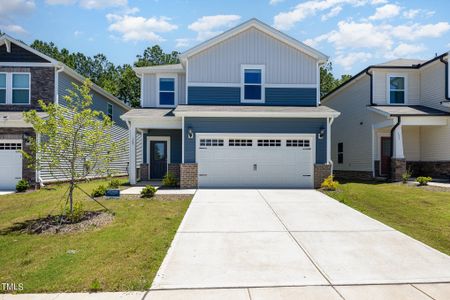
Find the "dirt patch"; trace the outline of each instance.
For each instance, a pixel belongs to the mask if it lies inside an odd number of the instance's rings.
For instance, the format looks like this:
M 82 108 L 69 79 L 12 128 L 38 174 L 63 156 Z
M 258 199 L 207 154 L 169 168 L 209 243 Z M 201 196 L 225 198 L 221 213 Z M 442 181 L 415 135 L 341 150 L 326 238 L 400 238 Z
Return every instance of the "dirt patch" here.
M 114 219 L 114 215 L 108 212 L 102 211 L 89 211 L 84 213 L 78 222 L 74 223 L 65 216 L 55 216 L 50 215 L 46 217 L 16 223 L 12 226 L 1 231 L 1 234 L 6 234 L 16 232 L 16 233 L 37 234 L 63 234 L 77 232 L 82 232 L 94 228 L 100 228 L 111 223 Z

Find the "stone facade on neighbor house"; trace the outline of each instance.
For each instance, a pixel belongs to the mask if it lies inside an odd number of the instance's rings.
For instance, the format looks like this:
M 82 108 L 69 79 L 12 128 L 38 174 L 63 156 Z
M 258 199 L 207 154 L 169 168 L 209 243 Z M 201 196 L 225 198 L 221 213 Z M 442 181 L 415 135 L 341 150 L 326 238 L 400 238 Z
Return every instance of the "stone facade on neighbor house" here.
M 26 141 L 26 137 L 35 137 L 35 131 L 25 121 L 21 112 L 33 110 L 41 111 L 38 101 L 43 100 L 46 104 L 55 103 L 62 106 L 66 105 L 64 97 L 68 93 L 66 89 L 73 89 L 72 82 L 80 85 L 85 79 L 70 68 L 37 51 L 7 35 L 2 35 L 0 39 L 0 90 L 4 91 L 0 96 L 0 143 L 7 143 L 8 139 L 22 140 L 21 146 L 26 152 L 30 146 Z M 114 123 L 111 133 L 115 142 L 124 144 L 124 148 L 110 166 L 113 171 L 113 175 L 127 175 L 129 154 L 128 156 L 128 129 L 126 123 L 119 117 L 130 109 L 123 102 L 94 85 L 91 91 L 93 98 L 92 108 L 111 115 Z M 21 178 L 25 179 L 34 184 L 36 180 L 42 183 L 67 180 L 63 175 L 51 171 L 45 157 L 40 158 L 41 163 L 37 172 L 30 168 L 24 158 L 18 159 L 21 155 L 19 151 L 12 150 L 4 146 L 0 151 L 0 167 L 6 167 L 10 169 L 22 169 Z M 17 180 L 15 171 L 10 174 L 2 173 L 0 177 L 0 189 L 13 189 Z M 12 164 L 7 160 L 12 157 L 16 161 L 22 161 L 22 163 Z
M 135 183 L 138 178 L 139 160 L 149 164 L 148 173 L 151 179 L 162 178 L 167 171 L 178 174 L 174 166 L 179 164 L 179 179 L 181 188 L 196 187 L 292 187 L 312 188 L 331 173 L 331 123 L 340 113 L 320 104 L 319 93 L 320 82 L 319 67 L 329 59 L 321 53 L 255 19 L 252 19 L 181 54 L 179 64 L 134 68 L 141 81 L 141 108 L 132 110 L 121 117 L 130 124 L 130 136 L 143 131 L 143 151 L 137 150 L 137 144 L 130 140 L 130 183 Z M 160 168 L 166 164 L 168 168 Z
M 401 179 L 401 175 L 407 171 L 412 172 L 413 176 L 430 176 L 434 178 L 450 179 L 450 106 L 449 54 L 445 53 L 427 61 L 398 59 L 382 64 L 368 67 L 356 75 L 350 80 L 324 97 L 322 103 L 341 112 L 341 116 L 334 121 L 331 146 L 333 166 L 337 176 L 352 179 L 357 175 L 366 178 L 369 173 L 371 178 L 382 177 L 396 181 Z

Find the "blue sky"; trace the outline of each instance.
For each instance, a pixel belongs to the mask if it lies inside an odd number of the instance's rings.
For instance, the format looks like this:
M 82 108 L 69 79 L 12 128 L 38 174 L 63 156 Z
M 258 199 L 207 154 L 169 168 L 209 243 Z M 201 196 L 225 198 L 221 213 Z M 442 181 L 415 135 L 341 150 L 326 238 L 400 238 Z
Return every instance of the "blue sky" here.
M 442 53 L 450 50 L 450 26 L 449 21 L 450 1 L 334 0 L 301 1 L 295 0 L 229 0 L 225 1 L 155 0 L 0 0 L 0 29 L 19 39 L 29 43 L 36 39 L 55 42 L 60 48 L 64 47 L 72 51 L 79 51 L 89 55 L 104 53 L 114 64 L 133 63 L 136 55 L 142 53 L 147 46 L 158 44 L 166 51 L 177 50 L 181 52 L 214 35 L 251 18 L 255 17 L 330 56 L 336 76 L 345 73 L 354 74 L 368 65 L 382 62 L 399 57 L 429 59 L 436 53 Z

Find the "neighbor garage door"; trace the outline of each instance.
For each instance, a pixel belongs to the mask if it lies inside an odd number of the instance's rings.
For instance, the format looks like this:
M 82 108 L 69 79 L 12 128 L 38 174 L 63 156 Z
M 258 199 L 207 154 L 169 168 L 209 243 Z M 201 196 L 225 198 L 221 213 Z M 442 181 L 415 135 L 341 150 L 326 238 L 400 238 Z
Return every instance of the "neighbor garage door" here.
M 17 183 L 22 177 L 22 155 L 20 151 L 22 144 L 21 140 L 0 140 L 0 190 L 14 190 Z
M 313 166 L 315 158 L 315 136 L 306 134 L 292 135 L 252 135 L 232 134 L 228 135 L 197 134 L 196 160 L 198 164 L 199 187 L 248 187 L 271 188 L 313 188 Z

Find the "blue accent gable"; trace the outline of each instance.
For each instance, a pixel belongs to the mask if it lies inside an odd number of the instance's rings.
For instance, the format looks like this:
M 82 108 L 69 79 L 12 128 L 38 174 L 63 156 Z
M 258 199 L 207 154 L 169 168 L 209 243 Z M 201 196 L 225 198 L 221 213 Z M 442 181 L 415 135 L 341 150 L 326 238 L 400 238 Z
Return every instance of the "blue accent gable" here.
M 188 104 L 195 105 L 255 105 L 278 106 L 316 106 L 317 104 L 316 98 L 317 96 L 315 88 L 265 88 L 265 103 L 257 103 L 253 104 L 249 103 L 241 103 L 240 98 L 240 87 L 205 87 L 196 86 L 192 87 L 188 87 Z
M 197 105 L 240 105 L 240 87 L 196 87 L 188 87 L 188 104 Z
M 316 96 L 317 98 L 316 88 L 265 88 L 265 105 L 284 106 L 317 106 Z
M 322 139 L 317 139 L 317 135 L 321 128 L 326 129 L 327 122 L 325 118 L 224 118 L 213 118 L 185 117 L 184 126 L 185 158 L 185 163 L 195 163 L 195 150 L 196 152 L 195 138 L 191 139 L 187 137 L 188 128 L 192 128 L 194 133 L 269 133 L 316 134 L 316 163 L 322 164 L 326 162 L 326 148 L 327 132 Z
M 143 149 L 143 162 L 147 164 L 147 152 L 148 154 L 147 145 L 147 136 L 170 136 L 170 155 L 171 163 L 181 163 L 182 157 L 182 134 L 181 129 L 149 129 L 147 133 L 144 134 Z

